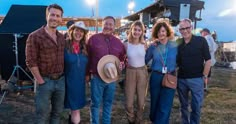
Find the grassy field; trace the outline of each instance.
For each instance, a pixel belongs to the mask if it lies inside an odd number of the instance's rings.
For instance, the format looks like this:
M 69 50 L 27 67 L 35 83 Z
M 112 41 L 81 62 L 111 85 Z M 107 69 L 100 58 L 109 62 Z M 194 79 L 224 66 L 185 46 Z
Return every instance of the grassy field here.
M 209 84 L 208 92 L 205 92 L 205 97 L 204 104 L 202 109 L 201 122 L 203 124 L 236 124 L 236 81 L 235 83 L 236 77 L 236 70 L 225 69 L 221 68 L 213 68 L 212 78 Z M 23 95 L 19 95 L 11 93 L 5 98 L 3 102 L 0 106 L 0 124 L 32 124 L 34 119 L 34 106 L 33 93 L 30 91 L 24 91 Z M 113 106 L 112 119 L 112 124 L 127 124 L 126 116 L 124 109 L 124 97 L 123 90 L 117 85 L 116 99 Z M 180 122 L 179 101 L 176 93 L 170 119 L 170 124 L 179 124 Z M 82 124 L 89 124 L 89 105 L 82 109 L 81 112 Z M 148 95 L 146 102 L 144 117 L 147 124 L 151 124 L 148 119 L 150 103 L 150 99 Z M 67 116 L 68 111 L 66 110 L 62 115 L 62 119 L 61 123 L 64 124 L 67 122 L 68 114 Z

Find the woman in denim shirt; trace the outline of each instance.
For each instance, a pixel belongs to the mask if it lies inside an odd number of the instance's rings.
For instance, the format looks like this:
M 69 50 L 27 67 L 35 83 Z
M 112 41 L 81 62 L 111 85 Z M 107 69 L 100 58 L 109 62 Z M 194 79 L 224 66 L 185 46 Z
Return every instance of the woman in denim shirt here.
M 83 21 L 79 21 L 69 27 L 68 33 L 68 37 L 66 41 L 65 54 L 64 52 L 65 58 L 64 56 L 65 62 L 65 67 L 66 87 L 65 104 L 65 108 L 70 109 L 71 111 L 71 115 L 69 118 L 69 122 L 74 124 L 78 124 L 80 121 L 80 109 L 81 109 L 86 105 L 86 101 L 85 86 L 87 81 L 88 83 L 88 79 L 86 76 L 86 72 L 88 60 L 87 56 L 86 41 L 86 36 L 88 32 L 88 30 L 85 26 L 84 22 Z
M 176 64 L 177 46 L 176 42 L 171 41 L 169 40 L 173 38 L 174 33 L 171 27 L 171 26 L 167 20 L 162 19 L 157 21 L 152 30 L 152 38 L 156 41 L 152 44 L 151 44 L 146 53 L 145 60 L 146 65 L 152 58 L 151 71 L 152 69 L 152 71 L 150 79 L 150 90 L 151 104 L 150 113 L 149 117 L 153 124 L 169 124 L 169 117 L 170 115 L 173 102 L 174 95 L 175 93 L 175 89 L 168 88 L 162 86 L 162 81 L 165 73 L 173 73 L 175 72 Z

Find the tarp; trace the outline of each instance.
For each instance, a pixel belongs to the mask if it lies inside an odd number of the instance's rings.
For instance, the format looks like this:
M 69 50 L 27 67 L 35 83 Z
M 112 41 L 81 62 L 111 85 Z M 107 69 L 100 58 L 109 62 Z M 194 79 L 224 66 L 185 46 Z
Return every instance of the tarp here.
M 40 27 L 45 24 L 46 24 L 46 6 L 34 5 L 12 5 L 9 10 L 3 21 L 0 26 L 0 33 L 8 34 L 17 33 L 28 34 L 32 32 Z
M 7 80 L 10 76 L 14 68 L 13 68 L 16 63 L 16 58 L 13 46 L 15 40 L 14 33 L 20 34 L 24 37 L 21 37 L 17 38 L 18 42 L 18 52 L 19 64 L 24 70 L 28 70 L 26 69 L 25 60 L 25 43 L 29 33 L 30 33 L 41 27 L 42 25 L 46 24 L 46 6 L 26 5 L 12 5 L 0 26 L 0 72 L 3 78 L 3 79 Z M 20 70 L 20 79 L 25 79 L 26 76 Z

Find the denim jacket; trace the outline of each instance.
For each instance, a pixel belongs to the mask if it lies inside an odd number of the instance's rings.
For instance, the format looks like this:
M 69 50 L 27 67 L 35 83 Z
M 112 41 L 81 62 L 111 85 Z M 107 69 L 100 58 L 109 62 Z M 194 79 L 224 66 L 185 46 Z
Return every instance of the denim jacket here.
M 176 65 L 177 47 L 177 43 L 174 41 L 167 41 L 169 42 L 165 45 L 163 45 L 159 42 L 153 43 L 147 50 L 145 57 L 145 61 L 146 65 L 152 58 L 151 70 L 156 71 L 162 72 L 163 62 L 163 58 L 166 54 L 166 63 L 167 70 L 168 72 L 172 72 L 175 71 Z M 167 54 L 166 53 L 166 51 L 168 51 Z

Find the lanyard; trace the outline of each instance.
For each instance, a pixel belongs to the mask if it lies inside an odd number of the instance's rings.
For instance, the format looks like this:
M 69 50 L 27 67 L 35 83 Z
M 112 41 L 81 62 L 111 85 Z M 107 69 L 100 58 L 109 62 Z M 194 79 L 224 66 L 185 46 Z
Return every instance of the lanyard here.
M 158 51 L 159 51 L 160 57 L 163 67 L 167 66 L 166 65 L 166 63 L 168 52 L 168 41 L 165 47 L 165 55 L 164 57 L 162 53 L 161 55 L 161 52 L 160 47 L 157 47 Z

